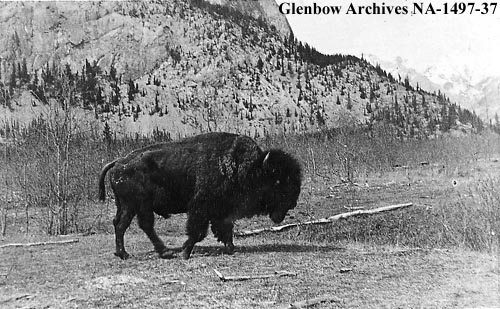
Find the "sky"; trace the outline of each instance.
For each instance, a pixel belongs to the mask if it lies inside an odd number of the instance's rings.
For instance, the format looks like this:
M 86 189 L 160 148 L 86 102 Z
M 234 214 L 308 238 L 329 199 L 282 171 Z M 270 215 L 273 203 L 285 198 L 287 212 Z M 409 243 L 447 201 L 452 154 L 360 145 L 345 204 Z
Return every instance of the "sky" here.
M 500 76 L 500 3 L 496 9 L 495 14 L 466 13 L 459 15 L 438 13 L 434 15 L 397 15 L 393 14 L 375 15 L 349 15 L 344 12 L 352 1 L 355 6 L 378 4 L 406 6 L 412 9 L 413 2 L 431 4 L 436 8 L 442 8 L 444 1 L 440 0 L 425 1 L 421 0 L 388 0 L 384 1 L 348 0 L 277 0 L 278 4 L 285 2 L 303 6 L 316 4 L 320 6 L 341 5 L 342 9 L 341 14 L 327 15 L 306 15 L 290 14 L 286 15 L 296 37 L 326 54 L 340 53 L 360 56 L 364 54 L 372 54 L 383 60 L 393 61 L 397 57 L 401 57 L 412 67 L 421 71 L 430 66 L 440 66 L 444 72 L 466 66 L 477 79 L 486 76 Z M 476 8 L 483 2 L 475 0 Z

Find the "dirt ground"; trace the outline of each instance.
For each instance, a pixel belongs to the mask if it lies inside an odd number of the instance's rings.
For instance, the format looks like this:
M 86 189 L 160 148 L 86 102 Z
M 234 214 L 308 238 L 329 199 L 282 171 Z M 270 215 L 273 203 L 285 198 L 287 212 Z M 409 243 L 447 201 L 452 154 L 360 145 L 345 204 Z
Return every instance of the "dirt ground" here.
M 94 308 L 99 307 L 162 308 L 264 308 L 285 307 L 293 302 L 327 296 L 327 301 L 316 306 L 320 308 L 365 308 L 396 307 L 403 308 L 500 307 L 500 278 L 498 258 L 490 255 L 460 250 L 430 250 L 350 244 L 340 247 L 323 244 L 284 242 L 278 237 L 266 237 L 260 236 L 238 240 L 239 250 L 232 256 L 224 255 L 212 237 L 197 247 L 192 259 L 185 261 L 181 259 L 162 260 L 157 257 L 142 234 L 128 234 L 127 245 L 134 258 L 122 261 L 113 256 L 111 249 L 113 235 L 96 235 L 76 238 L 80 241 L 72 244 L 2 249 L 0 288 L 0 308 Z M 223 282 L 216 276 L 215 268 L 226 276 L 272 274 L 277 271 L 292 271 L 296 276 Z M 178 237 L 164 237 L 169 246 L 180 247 L 182 239 Z
M 500 307 L 500 269 L 498 254 L 473 251 L 458 248 L 444 249 L 427 249 L 354 242 L 341 242 L 331 243 L 293 239 L 298 230 L 234 239 L 238 249 L 232 257 L 222 253 L 220 244 L 210 235 L 196 247 L 191 259 L 187 261 L 181 259 L 161 260 L 153 251 L 150 243 L 135 222 L 125 237 L 126 247 L 132 258 L 123 262 L 113 255 L 114 234 L 100 233 L 87 236 L 41 237 L 8 236 L 0 240 L 0 244 L 54 240 L 79 240 L 69 244 L 0 248 L 0 308 L 92 308 L 109 307 L 132 308 L 288 308 L 296 302 L 323 297 L 324 302 L 310 305 L 314 308 L 401 308 Z M 443 200 L 462 197 L 468 186 L 480 177 L 496 174 L 500 170 L 499 164 L 488 161 L 468 171 L 444 175 L 438 166 L 410 170 L 398 169 L 388 176 L 363 178 L 354 186 L 338 185 L 322 178 L 306 179 L 299 206 L 292 211 L 284 223 L 323 217 L 346 211 L 354 207 L 375 207 L 412 201 L 418 207 L 438 207 Z M 182 215 L 159 221 L 158 232 L 168 246 L 179 249 L 184 240 L 183 229 L 185 219 Z M 221 281 L 214 270 L 226 276 L 262 275 L 285 271 L 294 275 L 241 281 Z M 240 221 L 235 229 L 239 230 L 272 225 L 266 217 Z M 108 218 L 111 226 L 112 212 Z

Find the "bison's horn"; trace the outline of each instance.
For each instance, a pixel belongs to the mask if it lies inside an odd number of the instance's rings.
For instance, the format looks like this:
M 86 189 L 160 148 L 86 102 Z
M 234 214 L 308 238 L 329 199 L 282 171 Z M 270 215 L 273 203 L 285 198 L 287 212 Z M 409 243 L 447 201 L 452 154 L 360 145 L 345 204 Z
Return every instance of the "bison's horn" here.
M 268 152 L 263 161 L 263 167 L 266 168 L 268 167 L 268 161 L 270 156 L 270 152 Z

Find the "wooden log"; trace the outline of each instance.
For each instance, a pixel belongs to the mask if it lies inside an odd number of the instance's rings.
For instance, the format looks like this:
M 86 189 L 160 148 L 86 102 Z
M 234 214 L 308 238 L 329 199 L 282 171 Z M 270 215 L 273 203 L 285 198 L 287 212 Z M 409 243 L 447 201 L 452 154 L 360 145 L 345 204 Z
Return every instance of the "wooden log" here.
M 338 220 L 344 219 L 355 216 L 370 215 L 394 210 L 408 207 L 413 206 L 413 203 L 402 203 L 404 204 L 399 204 L 380 207 L 379 208 L 364 210 L 358 210 L 339 214 L 325 218 L 304 222 L 286 224 L 284 225 L 258 229 L 235 232 L 234 236 L 241 237 L 251 236 L 265 232 L 279 232 L 295 227 L 301 226 L 323 224 L 327 224 L 332 223 Z
M 289 309 L 296 308 L 308 308 L 315 305 L 326 302 L 333 302 L 331 301 L 339 302 L 339 298 L 332 296 L 320 296 L 322 297 L 318 297 L 295 302 L 291 304 L 289 304 L 281 308 L 291 308 Z
M 228 276 L 223 275 L 221 272 L 216 269 L 214 269 L 214 271 L 221 280 L 225 282 L 230 281 L 242 281 L 256 279 L 264 279 L 276 277 L 291 276 L 296 276 L 296 273 L 289 272 L 285 271 L 277 271 L 272 274 L 250 275 Z
M 9 247 L 26 247 L 33 246 L 50 245 L 54 245 L 64 244 L 75 243 L 79 241 L 78 239 L 69 239 L 71 240 L 55 241 L 38 242 L 32 243 L 12 243 L 10 244 L 0 245 L 0 249 L 1 249 Z

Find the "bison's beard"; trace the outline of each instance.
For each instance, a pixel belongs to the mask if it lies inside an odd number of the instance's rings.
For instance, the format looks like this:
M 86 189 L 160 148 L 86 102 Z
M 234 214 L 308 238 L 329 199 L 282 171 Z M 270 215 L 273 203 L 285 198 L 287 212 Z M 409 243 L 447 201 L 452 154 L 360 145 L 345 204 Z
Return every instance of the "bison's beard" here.
M 286 212 L 274 211 L 270 213 L 270 217 L 273 222 L 276 223 L 281 223 L 284 219 L 286 215 Z

